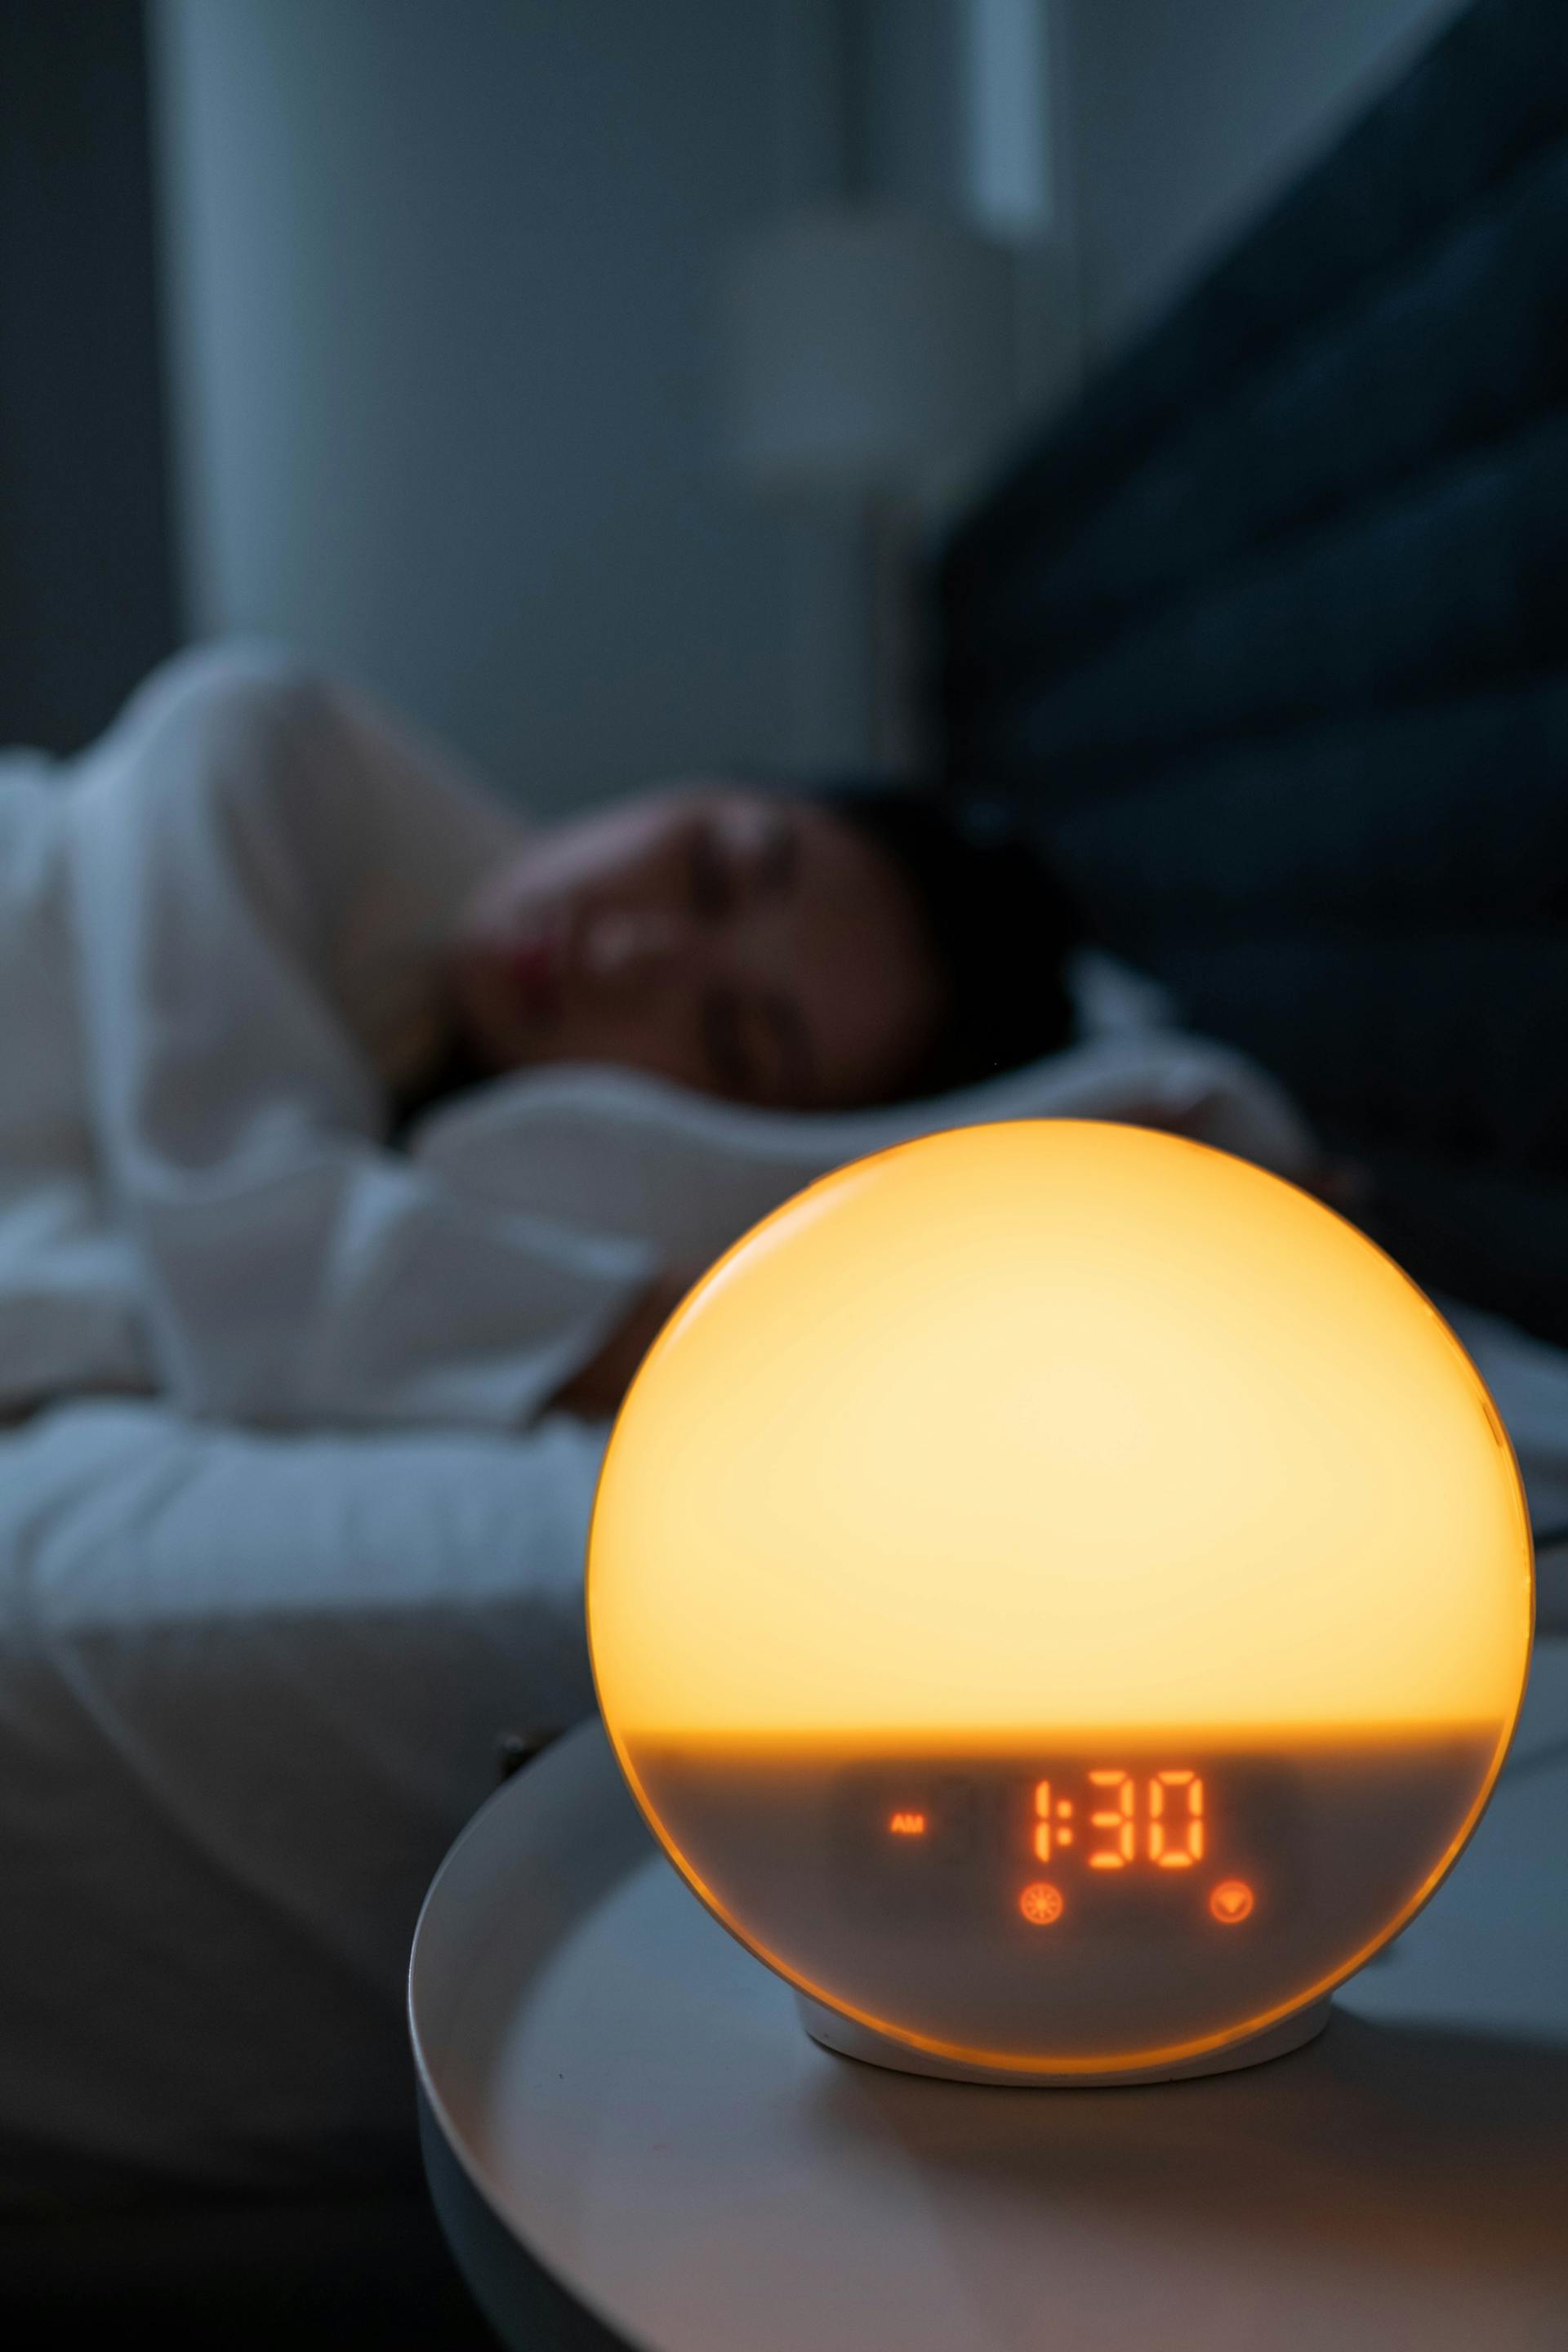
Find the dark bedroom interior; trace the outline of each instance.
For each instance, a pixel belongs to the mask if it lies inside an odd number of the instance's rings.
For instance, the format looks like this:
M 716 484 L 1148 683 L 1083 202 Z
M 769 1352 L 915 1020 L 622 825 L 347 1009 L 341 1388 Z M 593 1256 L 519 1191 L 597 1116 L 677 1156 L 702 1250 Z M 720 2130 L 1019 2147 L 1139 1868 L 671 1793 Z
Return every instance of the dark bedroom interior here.
M 120 2327 L 161 2346 L 1088 2352 L 1545 2352 L 1568 2323 L 1568 69 L 1561 0 L 0 0 L 0 2320 L 17 2347 Z

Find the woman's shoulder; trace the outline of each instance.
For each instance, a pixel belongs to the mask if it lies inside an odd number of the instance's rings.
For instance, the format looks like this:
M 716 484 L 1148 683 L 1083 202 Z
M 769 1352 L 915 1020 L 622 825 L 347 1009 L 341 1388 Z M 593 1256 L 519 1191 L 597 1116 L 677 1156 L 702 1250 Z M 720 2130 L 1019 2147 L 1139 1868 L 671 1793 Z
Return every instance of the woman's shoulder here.
M 71 823 L 77 857 L 110 871 L 130 859 L 140 870 L 167 874 L 210 856 L 217 843 L 256 872 L 291 872 L 312 861 L 332 866 L 361 835 L 377 799 L 374 764 L 363 758 L 334 681 L 282 647 L 261 642 L 229 641 L 190 648 L 161 666 L 138 688 L 108 731 L 72 764 Z
M 158 769 L 199 772 L 243 793 L 246 779 L 288 784 L 315 795 L 440 806 L 453 818 L 504 842 L 521 826 L 521 815 L 457 751 L 426 733 L 413 719 L 384 705 L 355 680 L 332 673 L 280 643 L 260 638 L 226 638 L 185 648 L 150 675 L 98 748 L 108 751 L 156 744 Z
M 262 639 L 232 638 L 195 645 L 178 653 L 152 672 L 130 699 L 111 732 L 115 735 L 197 731 L 207 737 L 226 734 L 252 742 L 286 732 L 291 735 L 330 730 L 339 724 L 343 689 L 328 675 L 283 645 Z
M 80 803 L 88 811 L 107 794 L 121 804 L 129 793 L 143 807 L 218 806 L 233 820 L 328 822 L 333 808 L 355 809 L 395 793 L 400 783 L 396 725 L 348 684 L 281 645 L 261 639 L 228 639 L 190 646 L 159 666 L 134 692 L 111 727 L 77 762 Z

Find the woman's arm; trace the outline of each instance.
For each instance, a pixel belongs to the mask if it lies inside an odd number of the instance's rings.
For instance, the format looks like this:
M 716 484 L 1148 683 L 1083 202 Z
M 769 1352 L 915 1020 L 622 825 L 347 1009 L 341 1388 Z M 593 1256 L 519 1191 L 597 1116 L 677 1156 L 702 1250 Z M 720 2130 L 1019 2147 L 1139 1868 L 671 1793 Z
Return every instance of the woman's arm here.
M 658 1276 L 648 1285 L 593 1357 L 572 1374 L 549 1401 L 553 1408 L 590 1420 L 611 1419 L 619 1409 L 631 1382 L 654 1341 L 703 1268 L 697 1266 Z
M 648 1250 L 465 1202 L 435 1174 L 383 1148 L 386 1089 L 346 1006 L 353 954 L 396 942 L 396 909 L 417 899 L 425 868 L 461 815 L 460 797 L 366 745 L 324 689 L 268 657 L 226 656 L 187 663 L 153 685 L 89 761 L 72 807 L 75 911 L 94 1124 L 112 1198 L 140 1250 L 154 1347 L 166 1384 L 187 1411 L 265 1422 L 436 1421 L 515 1426 L 532 1416 L 617 1325 L 656 1271 Z

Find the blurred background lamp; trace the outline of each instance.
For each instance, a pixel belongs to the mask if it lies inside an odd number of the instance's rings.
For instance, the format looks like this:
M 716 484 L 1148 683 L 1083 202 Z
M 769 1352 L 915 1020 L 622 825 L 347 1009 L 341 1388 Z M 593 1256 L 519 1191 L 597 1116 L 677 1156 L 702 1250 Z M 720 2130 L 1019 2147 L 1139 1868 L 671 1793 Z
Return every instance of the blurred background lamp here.
M 830 206 L 793 214 L 752 238 L 736 257 L 729 285 L 728 401 L 731 453 L 758 489 L 822 495 L 916 494 L 948 466 L 985 446 L 1007 421 L 1013 392 L 1014 263 L 1005 247 L 958 226 L 889 208 Z
M 1461 1853 L 1500 1771 L 1523 1693 L 1534 1605 L 1529 1519 L 1510 1445 L 1474 1366 L 1426 1297 L 1360 1232 L 1296 1187 L 1225 1153 L 1130 1126 L 1058 1120 L 948 1131 L 854 1164 L 805 1191 L 741 1242 L 682 1304 L 636 1380 L 608 1445 L 590 1538 L 587 1602 L 597 1691 L 623 1771 L 668 1857 L 721 1922 L 796 1990 L 810 2032 L 831 2046 L 908 2070 L 1020 2083 L 1146 2080 L 1225 2069 L 1295 2046 L 1321 2026 L 1331 1990 L 1405 1926 Z
M 793 212 L 749 239 L 734 255 L 728 287 L 725 362 L 728 452 L 741 477 L 755 493 L 847 513 L 863 523 L 867 754 L 882 767 L 910 767 L 918 761 L 921 647 L 914 598 L 919 552 L 924 527 L 968 485 L 1012 417 L 1016 398 L 1017 257 L 1003 243 L 958 225 L 891 207 L 829 205 Z

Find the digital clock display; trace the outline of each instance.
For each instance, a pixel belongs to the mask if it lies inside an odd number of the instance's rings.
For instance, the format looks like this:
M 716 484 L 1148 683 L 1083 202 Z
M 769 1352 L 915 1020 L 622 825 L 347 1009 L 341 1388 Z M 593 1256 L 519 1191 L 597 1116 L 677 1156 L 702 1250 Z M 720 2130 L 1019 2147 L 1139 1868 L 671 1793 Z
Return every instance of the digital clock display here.
M 1406 1922 L 1460 1853 L 1499 1771 L 1523 1691 L 1533 1602 L 1528 1519 L 1509 1441 L 1473 1365 L 1429 1302 L 1368 1239 L 1302 1192 L 1226 1154 L 1127 1127 L 1050 1119 L 942 1133 L 841 1169 L 764 1222 L 700 1284 L 652 1349 L 610 1439 L 589 1542 L 588 1609 L 596 1685 L 623 1770 L 669 1857 L 719 1919 L 800 1992 L 809 2031 L 851 2053 L 1007 2080 L 1144 2079 L 1289 2045 L 1339 1983 Z
M 1483 1783 L 1493 1744 L 1487 1735 L 1349 1740 L 1303 1737 L 1293 1747 L 1187 1735 L 1179 1745 L 1132 1734 L 1079 1753 L 1058 1743 L 1016 1753 L 832 1753 L 795 1742 L 649 1743 L 639 1759 L 644 1788 L 682 1852 L 702 1858 L 704 1890 L 790 1968 L 813 1971 L 858 2011 L 904 2020 L 931 2038 L 1016 2048 L 1047 2019 L 1054 2053 L 1068 2060 L 1134 2046 L 1154 1990 L 1172 2037 L 1200 2042 L 1237 2014 L 1263 2014 L 1377 1937 L 1384 1922 L 1416 1895 L 1423 1862 Z
M 1047 1778 L 1035 1784 L 1032 1842 L 1034 1858 L 1046 1864 L 1075 1849 L 1090 1870 L 1121 1871 L 1143 1860 L 1161 1870 L 1190 1870 L 1204 1860 L 1205 1852 L 1205 1795 L 1204 1777 L 1190 1767 L 1161 1767 L 1141 1778 L 1121 1766 L 1099 1766 L 1087 1770 L 1088 1801 L 1081 1806 Z M 1099 1842 L 1089 1845 L 1080 1841 L 1076 1818 L 1081 1813 Z
M 1012 1905 L 1029 1926 L 1052 1927 L 1083 1918 L 1087 1893 L 1092 1919 L 1108 1916 L 1098 1902 L 1104 1884 L 1112 1880 L 1124 1896 L 1156 1873 L 1190 1897 L 1184 1909 L 1237 1927 L 1257 1909 L 1257 1880 L 1268 1874 L 1259 1846 L 1272 1837 L 1277 1881 L 1300 1863 L 1277 1777 L 1233 1761 L 1204 1770 L 1190 1764 L 1055 1764 L 1047 1775 L 1017 1784 L 995 1770 L 938 1771 L 901 1780 L 897 1773 L 846 1774 L 834 1832 L 842 1885 L 864 1870 L 882 1898 L 897 1903 L 922 1881 L 952 1886 L 954 1873 L 965 1877 L 981 1901 L 986 1885 L 1000 1910 Z M 1210 1790 L 1216 1772 L 1222 1803 L 1216 1815 Z M 889 1844 L 874 1863 L 879 1826 Z M 1217 1834 L 1229 1811 L 1230 1841 Z M 1237 1876 L 1239 1853 L 1252 1876 Z

